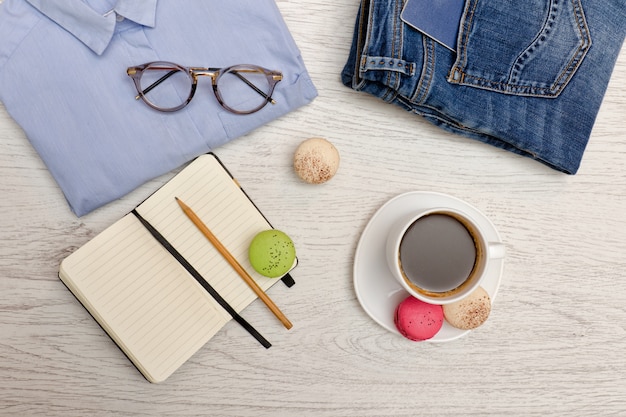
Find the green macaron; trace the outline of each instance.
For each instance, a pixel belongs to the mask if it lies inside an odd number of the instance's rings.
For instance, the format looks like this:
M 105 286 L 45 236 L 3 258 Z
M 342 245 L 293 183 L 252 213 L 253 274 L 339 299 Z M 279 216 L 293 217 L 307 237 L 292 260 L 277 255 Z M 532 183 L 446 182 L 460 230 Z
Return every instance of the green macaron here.
M 259 232 L 253 239 L 249 248 L 249 259 L 252 266 L 257 272 L 264 276 L 272 278 L 280 277 L 287 273 L 293 265 L 296 257 L 295 247 L 288 235 L 281 231 L 274 229 Z

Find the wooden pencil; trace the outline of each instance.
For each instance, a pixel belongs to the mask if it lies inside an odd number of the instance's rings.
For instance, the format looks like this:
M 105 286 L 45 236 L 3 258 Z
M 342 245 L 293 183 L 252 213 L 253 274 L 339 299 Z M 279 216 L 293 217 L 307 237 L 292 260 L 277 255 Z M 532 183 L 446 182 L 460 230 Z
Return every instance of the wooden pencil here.
M 192 222 L 214 246 L 233 268 L 272 312 L 283 324 L 288 329 L 292 328 L 292 324 L 288 319 L 263 290 L 258 285 L 254 280 L 225 247 L 195 213 L 192 209 L 179 199 L 180 198 L 174 197 L 183 211 Z

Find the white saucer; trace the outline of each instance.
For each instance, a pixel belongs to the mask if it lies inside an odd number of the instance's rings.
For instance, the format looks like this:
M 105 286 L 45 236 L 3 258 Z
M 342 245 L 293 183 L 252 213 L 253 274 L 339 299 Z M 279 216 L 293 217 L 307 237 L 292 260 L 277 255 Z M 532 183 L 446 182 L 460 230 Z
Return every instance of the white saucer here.
M 363 231 L 356 250 L 354 265 L 354 284 L 357 297 L 364 310 L 381 326 L 394 333 L 400 335 L 394 324 L 395 309 L 400 302 L 409 295 L 393 277 L 387 265 L 385 254 L 385 244 L 388 230 L 395 220 L 419 209 L 434 207 L 449 207 L 463 209 L 473 216 L 485 232 L 486 239 L 493 242 L 501 242 L 500 235 L 489 219 L 477 209 L 465 202 L 449 195 L 432 192 L 410 192 L 393 197 L 375 213 Z M 486 277 L 481 285 L 487 291 L 493 303 L 499 287 L 504 265 L 503 259 L 494 259 L 490 262 Z M 461 330 L 453 327 L 444 321 L 442 328 L 429 342 L 445 342 L 454 340 L 468 333 L 470 330 Z

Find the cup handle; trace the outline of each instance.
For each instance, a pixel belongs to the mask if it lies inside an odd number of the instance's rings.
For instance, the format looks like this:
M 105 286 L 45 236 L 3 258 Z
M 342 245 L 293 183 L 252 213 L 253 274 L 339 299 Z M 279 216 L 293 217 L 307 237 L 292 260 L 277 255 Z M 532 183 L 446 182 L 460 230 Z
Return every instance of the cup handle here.
M 502 258 L 505 256 L 506 252 L 506 248 L 504 244 L 499 242 L 489 242 L 488 247 L 488 257 L 491 259 L 497 259 Z

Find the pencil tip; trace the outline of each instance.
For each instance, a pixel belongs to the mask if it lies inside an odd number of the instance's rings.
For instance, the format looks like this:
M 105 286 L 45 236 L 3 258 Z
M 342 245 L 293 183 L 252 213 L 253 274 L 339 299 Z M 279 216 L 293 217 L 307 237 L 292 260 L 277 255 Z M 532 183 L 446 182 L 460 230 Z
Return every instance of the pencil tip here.
M 176 201 L 179 201 L 178 197 L 174 196 L 176 197 L 174 197 Z

